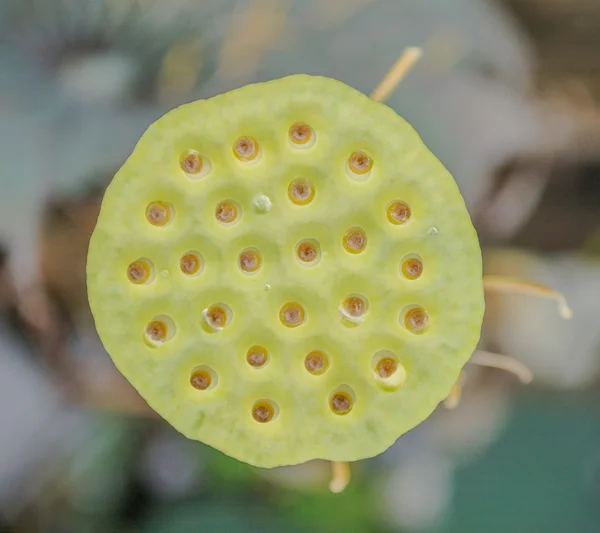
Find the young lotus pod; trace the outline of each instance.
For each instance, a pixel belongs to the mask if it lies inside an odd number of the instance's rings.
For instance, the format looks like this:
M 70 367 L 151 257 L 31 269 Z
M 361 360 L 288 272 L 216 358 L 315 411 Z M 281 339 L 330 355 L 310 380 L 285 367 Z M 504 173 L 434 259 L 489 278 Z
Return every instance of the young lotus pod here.
M 90 245 L 87 272 L 90 304 L 100 338 L 118 368 L 155 411 L 187 437 L 204 442 L 241 461 L 261 467 L 298 464 L 318 457 L 340 463 L 379 455 L 405 433 L 423 421 L 448 396 L 479 340 L 484 308 L 481 253 L 477 237 L 456 182 L 410 126 L 390 108 L 331 78 L 294 75 L 181 106 L 151 125 L 107 189 Z

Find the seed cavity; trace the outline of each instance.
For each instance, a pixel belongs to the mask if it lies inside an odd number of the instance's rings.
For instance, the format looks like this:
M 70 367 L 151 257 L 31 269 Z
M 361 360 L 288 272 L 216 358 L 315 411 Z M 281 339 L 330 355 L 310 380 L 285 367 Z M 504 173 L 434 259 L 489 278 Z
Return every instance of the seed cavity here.
M 329 360 L 327 355 L 324 351 L 316 350 L 307 354 L 305 358 L 304 365 L 306 369 L 310 374 L 315 375 L 320 375 L 324 374 L 327 370 L 329 366 Z
M 312 127 L 305 123 L 297 122 L 290 127 L 288 139 L 291 145 L 299 149 L 307 149 L 314 145 L 316 138 L 315 132 Z
M 241 214 L 241 210 L 239 206 L 235 201 L 231 200 L 225 200 L 218 203 L 215 210 L 215 216 L 218 222 L 224 225 L 231 225 L 235 224 L 238 220 Z
M 356 398 L 353 390 L 349 387 L 345 385 L 342 385 L 329 396 L 329 405 L 333 413 L 339 415 L 346 415 L 353 409 Z
M 252 416 L 254 420 L 260 423 L 266 423 L 271 421 L 277 418 L 279 409 L 276 403 L 270 400 L 259 400 L 253 405 L 252 410 Z
M 260 147 L 256 140 L 249 136 L 245 136 L 237 139 L 233 145 L 233 152 L 237 159 L 243 162 L 249 163 L 258 161 L 260 154 Z
M 399 225 L 403 224 L 408 221 L 411 216 L 411 211 L 408 205 L 401 201 L 394 201 L 389 203 L 386 209 L 387 214 L 387 218 L 390 223 L 394 225 Z
M 146 218 L 149 223 L 157 227 L 163 227 L 170 223 L 174 215 L 174 209 L 170 204 L 160 201 L 156 201 L 149 204 L 146 209 Z
M 205 391 L 210 390 L 215 388 L 218 382 L 218 377 L 214 370 L 208 367 L 198 367 L 193 370 L 190 376 L 190 383 L 193 388 L 197 390 Z
M 419 256 L 415 255 L 410 255 L 405 257 L 402 261 L 401 268 L 402 273 L 404 277 L 410 280 L 415 280 L 419 278 L 422 274 L 423 270 L 423 265 L 422 260 Z
M 261 269 L 262 265 L 262 257 L 260 253 L 257 249 L 253 248 L 249 248 L 244 250 L 240 253 L 238 261 L 239 267 L 243 272 L 249 274 L 253 274 L 257 272 Z
M 127 277 L 130 282 L 137 285 L 142 285 L 150 283 L 154 277 L 154 268 L 152 263 L 149 259 L 141 258 L 129 264 L 127 268 Z
M 157 347 L 172 339 L 176 332 L 176 327 L 174 321 L 169 317 L 165 315 L 161 315 L 153 318 L 145 327 L 145 339 L 148 344 L 153 347 Z
M 218 303 L 211 305 L 202 312 L 201 317 L 202 322 L 210 332 L 219 332 L 229 325 L 233 317 L 233 314 L 230 307 L 223 303 Z
M 423 333 L 427 327 L 429 322 L 429 317 L 426 311 L 421 306 L 410 306 L 403 311 L 403 324 L 407 330 L 415 334 Z
M 180 167 L 187 176 L 192 179 L 198 179 L 204 177 L 211 171 L 212 167 L 210 160 L 195 150 L 189 150 L 180 155 Z
M 201 273 L 203 266 L 203 258 L 198 252 L 194 251 L 190 251 L 182 255 L 180 259 L 180 269 L 182 273 L 188 276 L 195 276 Z
M 368 309 L 368 301 L 364 296 L 353 294 L 345 298 L 339 306 L 339 310 L 343 318 L 348 321 L 355 324 L 359 324 L 363 322 Z
M 285 304 L 281 307 L 279 312 L 280 320 L 285 327 L 294 328 L 299 326 L 305 322 L 305 311 L 303 307 L 299 303 L 295 302 L 290 302 Z
M 308 179 L 302 178 L 298 178 L 290 183 L 288 190 L 288 196 L 291 202 L 297 205 L 307 205 L 313 201 L 315 194 L 315 189 Z
M 356 181 L 363 181 L 367 179 L 371 171 L 373 165 L 373 161 L 367 153 L 363 151 L 355 151 L 349 157 L 346 164 L 346 170 L 349 177 Z
M 319 242 L 314 239 L 304 239 L 297 244 L 295 250 L 296 256 L 300 263 L 304 265 L 315 265 L 320 260 L 321 254 Z
M 247 351 L 246 358 L 249 365 L 257 369 L 265 367 L 269 361 L 269 354 L 267 349 L 263 346 L 258 345 L 254 345 Z
M 358 254 L 364 251 L 367 245 L 367 238 L 366 234 L 362 228 L 355 227 L 348 230 L 345 234 L 343 238 L 343 245 L 346 251 L 352 254 Z
M 373 355 L 372 362 L 373 375 L 376 384 L 383 389 L 391 391 L 396 390 L 404 385 L 406 378 L 406 372 L 404 368 L 399 362 L 397 357 L 392 351 L 386 350 L 380 350 Z

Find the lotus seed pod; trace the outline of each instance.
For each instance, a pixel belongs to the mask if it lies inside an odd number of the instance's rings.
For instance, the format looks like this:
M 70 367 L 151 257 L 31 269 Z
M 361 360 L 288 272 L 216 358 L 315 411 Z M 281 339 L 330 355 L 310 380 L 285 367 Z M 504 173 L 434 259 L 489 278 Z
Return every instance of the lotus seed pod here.
M 415 131 L 392 110 L 334 79 L 297 75 L 250 86 L 174 109 L 149 127 L 106 191 L 90 245 L 87 269 L 89 299 L 99 336 L 116 365 L 156 412 L 189 438 L 200 440 L 239 460 L 261 467 L 296 464 L 317 458 L 350 462 L 382 453 L 403 434 L 427 418 L 451 390 L 478 342 L 484 307 L 480 246 L 459 190 L 451 175 L 425 146 Z

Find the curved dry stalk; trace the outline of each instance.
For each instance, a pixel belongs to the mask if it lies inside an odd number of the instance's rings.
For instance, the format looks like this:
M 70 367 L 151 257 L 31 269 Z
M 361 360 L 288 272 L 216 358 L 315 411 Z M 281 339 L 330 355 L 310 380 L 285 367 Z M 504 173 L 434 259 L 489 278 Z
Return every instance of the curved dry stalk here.
M 526 384 L 531 382 L 533 379 L 533 375 L 530 369 L 522 362 L 512 357 L 483 350 L 476 350 L 469 361 L 470 363 L 482 366 L 500 369 L 511 373 L 518 377 L 521 382 Z
M 383 102 L 389 98 L 407 74 L 422 56 L 423 52 L 422 48 L 418 47 L 408 47 L 403 52 L 401 56 L 387 73 L 371 94 L 370 98 L 376 101 Z
M 347 486 L 349 484 L 351 475 L 349 463 L 345 462 L 338 462 L 335 461 L 331 462 L 332 472 L 332 478 L 330 482 L 329 487 L 330 491 L 337 494 L 342 492 Z
M 487 275 L 482 278 L 485 292 L 492 292 L 508 294 L 520 294 L 536 296 L 555 300 L 559 307 L 559 313 L 564 319 L 568 319 L 572 318 L 573 313 L 564 296 L 557 291 L 545 285 L 515 278 L 492 275 Z
M 462 385 L 457 381 L 452 388 L 450 393 L 443 402 L 445 407 L 450 410 L 452 410 L 458 407 L 462 394 Z

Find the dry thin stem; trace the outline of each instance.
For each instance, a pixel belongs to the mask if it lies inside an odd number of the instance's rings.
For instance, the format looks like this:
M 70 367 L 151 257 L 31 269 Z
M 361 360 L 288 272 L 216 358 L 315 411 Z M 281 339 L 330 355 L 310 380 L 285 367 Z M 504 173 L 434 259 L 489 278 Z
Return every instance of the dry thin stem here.
M 518 377 L 521 382 L 526 384 L 531 382 L 533 379 L 533 375 L 530 369 L 522 362 L 512 357 L 483 350 L 476 350 L 472 356 L 469 362 L 473 364 L 500 369 L 511 373 Z
M 552 299 L 558 303 L 560 315 L 565 319 L 572 319 L 572 311 L 566 301 L 565 296 L 553 289 L 544 285 L 515 278 L 491 275 L 488 275 L 483 277 L 484 290 L 487 292 L 492 292 L 508 294 L 520 294 Z
M 444 401 L 444 405 L 447 409 L 451 410 L 455 409 L 459 405 L 462 394 L 462 385 L 457 381 L 452 388 L 451 392 L 448 396 Z
M 421 57 L 423 52 L 422 48 L 418 47 L 409 47 L 405 49 L 400 57 L 369 96 L 376 101 L 383 102 L 388 99 L 408 73 Z
M 345 462 L 335 462 L 335 461 L 331 463 L 332 469 L 332 478 L 330 482 L 329 487 L 330 491 L 337 494 L 342 492 L 347 486 L 349 484 L 351 475 L 349 463 Z

